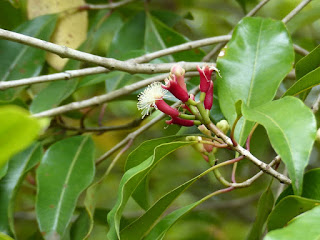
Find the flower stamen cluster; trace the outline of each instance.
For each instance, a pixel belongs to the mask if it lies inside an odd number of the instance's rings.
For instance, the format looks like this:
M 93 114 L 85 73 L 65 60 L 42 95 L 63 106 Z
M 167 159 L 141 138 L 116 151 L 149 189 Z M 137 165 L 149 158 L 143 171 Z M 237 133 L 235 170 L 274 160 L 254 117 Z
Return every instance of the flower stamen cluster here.
M 151 113 L 151 109 L 156 108 L 172 118 L 165 123 L 170 124 L 175 124 L 183 126 L 190 126 L 202 124 L 205 118 L 208 122 L 209 116 L 202 118 L 203 114 L 209 114 L 209 112 L 203 113 L 203 110 L 211 110 L 213 103 L 213 82 L 211 78 L 213 71 L 218 71 L 215 67 L 211 66 L 197 67 L 200 77 L 200 82 L 199 86 L 203 99 L 198 103 L 196 103 L 194 95 L 188 93 L 184 77 L 186 71 L 176 63 L 171 69 L 169 76 L 164 80 L 166 84 L 162 85 L 160 82 L 153 83 L 146 88 L 138 97 L 138 109 L 142 111 L 143 118 Z M 168 91 L 179 100 L 183 102 L 182 107 L 183 112 L 181 112 L 177 109 L 170 106 L 163 100 Z

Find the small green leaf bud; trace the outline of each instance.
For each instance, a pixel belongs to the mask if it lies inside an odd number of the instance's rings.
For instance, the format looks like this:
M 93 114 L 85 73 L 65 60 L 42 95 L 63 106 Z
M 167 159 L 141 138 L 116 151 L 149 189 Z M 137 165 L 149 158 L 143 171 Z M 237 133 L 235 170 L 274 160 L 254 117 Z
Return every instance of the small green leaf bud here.
M 316 140 L 319 144 L 320 142 L 320 127 L 317 131 L 316 136 Z
M 218 122 L 216 126 L 224 133 L 226 134 L 229 130 L 230 128 L 229 124 L 226 120 L 222 120 Z
M 199 131 L 205 135 L 210 136 L 211 136 L 211 134 L 210 130 L 207 129 L 205 125 L 201 124 L 203 125 L 198 126 Z

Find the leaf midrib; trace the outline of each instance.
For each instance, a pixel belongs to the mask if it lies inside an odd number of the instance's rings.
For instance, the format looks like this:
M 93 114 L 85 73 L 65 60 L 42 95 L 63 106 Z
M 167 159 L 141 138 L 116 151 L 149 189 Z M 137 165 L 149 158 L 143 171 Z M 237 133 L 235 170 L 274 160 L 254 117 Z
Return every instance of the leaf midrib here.
M 260 43 L 262 27 L 263 23 L 261 20 L 260 25 L 260 26 L 258 38 L 256 46 L 256 53 L 254 62 L 253 67 L 253 72 L 251 78 L 250 86 L 247 99 L 247 103 L 246 104 L 250 107 L 251 98 L 252 94 L 252 91 L 254 83 L 254 79 L 256 75 L 256 65 L 259 54 Z M 239 137 L 239 141 L 241 144 L 246 124 L 247 121 L 244 119 L 243 125 L 242 125 Z
M 64 183 L 63 186 L 67 186 L 68 184 L 76 162 L 79 158 L 79 156 L 83 148 L 83 146 L 88 139 L 88 137 L 85 137 L 80 144 L 78 149 L 73 159 L 72 160 L 71 164 L 67 173 L 67 175 Z M 66 187 L 63 187 L 62 189 L 58 203 L 58 204 L 54 218 L 54 222 L 52 228 L 52 230 L 57 230 L 58 222 L 58 220 L 60 216 L 62 204 L 65 194 L 66 190 Z

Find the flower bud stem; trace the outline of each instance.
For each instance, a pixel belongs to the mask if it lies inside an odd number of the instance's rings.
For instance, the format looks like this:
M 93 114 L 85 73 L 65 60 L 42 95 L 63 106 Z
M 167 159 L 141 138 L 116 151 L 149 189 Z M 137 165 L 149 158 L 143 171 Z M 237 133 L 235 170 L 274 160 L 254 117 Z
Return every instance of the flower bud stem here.
M 233 124 L 230 135 L 230 140 L 231 138 L 234 147 L 236 147 L 238 144 L 234 138 L 234 134 L 235 128 L 237 124 L 241 117 L 241 115 L 237 116 L 237 117 Z
M 190 98 L 189 98 L 187 102 L 185 102 L 189 105 L 196 106 L 197 104 L 197 102 L 196 102 Z
M 193 115 L 186 114 L 180 113 L 179 117 L 183 119 L 191 120 L 195 120 L 196 117 Z
M 201 103 L 203 103 L 205 99 L 206 95 L 206 93 L 205 92 L 201 92 L 200 95 L 199 99 Z
M 208 113 L 204 107 L 202 102 L 198 102 L 200 103 L 196 103 L 198 104 L 196 105 L 198 110 L 200 114 L 203 119 L 204 122 L 202 122 L 206 125 L 211 123 L 211 121 Z
M 189 107 L 192 113 L 196 118 L 197 119 L 201 121 L 202 123 L 203 119 L 198 110 L 195 106 L 191 105 L 189 105 Z

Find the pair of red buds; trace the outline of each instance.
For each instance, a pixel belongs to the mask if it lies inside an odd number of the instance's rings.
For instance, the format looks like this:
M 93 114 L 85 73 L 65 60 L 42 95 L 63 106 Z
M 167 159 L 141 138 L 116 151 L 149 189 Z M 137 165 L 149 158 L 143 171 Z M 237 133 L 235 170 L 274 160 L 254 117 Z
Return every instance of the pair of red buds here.
M 163 98 L 169 90 L 176 98 L 180 100 L 185 104 L 189 99 L 190 97 L 193 101 L 195 97 L 191 95 L 189 96 L 184 78 L 185 70 L 180 66 L 176 64 L 171 69 L 169 77 L 165 79 L 165 85 L 161 85 L 161 83 L 157 82 L 150 85 L 139 95 L 138 100 L 138 109 L 144 110 L 142 112 L 143 117 L 149 114 L 152 107 L 158 109 L 164 113 L 170 116 L 173 118 L 165 123 L 170 124 L 177 124 L 183 126 L 194 126 L 194 120 L 184 119 L 179 117 L 181 113 L 177 109 L 173 108 L 166 103 Z M 209 110 L 212 108 L 213 98 L 213 82 L 211 79 L 212 72 L 217 69 L 213 67 L 205 66 L 203 68 L 197 67 L 200 75 L 200 91 L 206 94 L 204 101 L 204 107 Z M 185 109 L 189 108 L 185 105 Z

